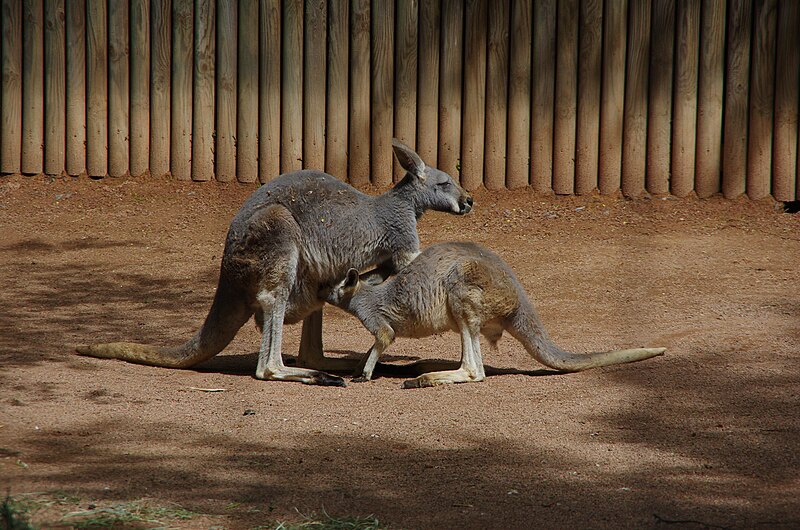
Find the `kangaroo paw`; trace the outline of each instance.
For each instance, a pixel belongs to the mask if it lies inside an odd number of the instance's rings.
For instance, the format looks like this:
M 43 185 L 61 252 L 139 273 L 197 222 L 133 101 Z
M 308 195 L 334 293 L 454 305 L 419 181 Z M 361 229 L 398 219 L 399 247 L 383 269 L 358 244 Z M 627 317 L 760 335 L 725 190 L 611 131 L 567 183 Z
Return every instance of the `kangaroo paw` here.
M 361 375 L 354 377 L 351 381 L 354 383 L 363 383 L 368 382 L 371 380 Z

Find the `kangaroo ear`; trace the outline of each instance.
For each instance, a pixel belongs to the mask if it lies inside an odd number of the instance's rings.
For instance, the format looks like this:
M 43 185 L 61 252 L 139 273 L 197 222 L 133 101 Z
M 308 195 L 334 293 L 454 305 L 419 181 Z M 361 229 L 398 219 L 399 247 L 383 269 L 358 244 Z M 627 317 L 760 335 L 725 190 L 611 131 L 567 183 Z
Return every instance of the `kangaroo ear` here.
M 343 287 L 345 289 L 352 289 L 358 286 L 359 280 L 359 273 L 357 269 L 351 267 L 348 271 Z
M 425 179 L 425 164 L 416 152 L 398 140 L 393 138 L 392 143 L 394 153 L 403 169 L 423 180 Z

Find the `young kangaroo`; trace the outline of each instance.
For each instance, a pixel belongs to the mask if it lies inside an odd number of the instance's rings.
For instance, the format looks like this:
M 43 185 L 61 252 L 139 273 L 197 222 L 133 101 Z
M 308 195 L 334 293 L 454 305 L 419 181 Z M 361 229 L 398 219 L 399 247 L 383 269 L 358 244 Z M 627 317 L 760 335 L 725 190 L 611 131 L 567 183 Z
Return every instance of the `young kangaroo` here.
M 344 386 L 344 379 L 317 370 L 352 369 L 352 363 L 323 357 L 321 331 L 323 302 L 317 297 L 320 285 L 329 285 L 343 277 L 350 268 L 362 270 L 378 265 L 376 275 L 384 277 L 411 262 L 419 252 L 417 221 L 426 209 L 464 215 L 471 210 L 473 199 L 448 174 L 426 165 L 414 151 L 395 140 L 393 146 L 396 157 L 407 173 L 393 188 L 379 196 L 367 196 L 330 175 L 317 171 L 304 170 L 284 175 L 262 186 L 249 197 L 232 221 L 227 235 L 216 294 L 203 324 L 193 337 L 180 346 L 169 348 L 123 342 L 77 347 L 80 354 L 158 366 L 184 368 L 193 366 L 216 355 L 228 345 L 242 325 L 254 314 L 263 335 L 256 372 L 259 379 L 299 381 L 303 383 Z M 281 357 L 282 325 L 302 321 L 303 325 L 298 364 L 312 369 L 285 366 Z
M 357 381 L 370 380 L 379 355 L 398 337 L 420 338 L 451 329 L 461 334 L 462 358 L 460 369 L 426 373 L 404 383 L 405 388 L 432 386 L 436 384 L 480 381 L 485 378 L 479 338 L 481 332 L 494 346 L 506 330 L 521 343 L 531 356 L 544 365 L 558 370 L 572 372 L 610 365 L 637 361 L 664 354 L 665 348 L 644 348 L 585 354 L 568 353 L 558 348 L 550 339 L 520 283 L 509 266 L 496 254 L 477 244 L 452 242 L 434 245 L 426 249 L 412 262 L 382 284 L 370 285 L 360 281 L 358 271 L 351 269 L 344 280 L 319 292 L 322 298 L 356 316 L 375 337 L 375 342 L 356 370 Z

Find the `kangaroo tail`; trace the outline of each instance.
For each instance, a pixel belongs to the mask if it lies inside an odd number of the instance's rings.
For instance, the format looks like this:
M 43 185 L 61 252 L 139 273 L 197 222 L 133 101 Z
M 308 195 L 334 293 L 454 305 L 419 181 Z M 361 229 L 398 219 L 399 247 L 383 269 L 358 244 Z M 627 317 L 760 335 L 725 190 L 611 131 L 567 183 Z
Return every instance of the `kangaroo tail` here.
M 81 355 L 99 358 L 119 359 L 139 364 L 176 368 L 184 368 L 192 365 L 191 360 L 186 360 L 180 356 L 174 354 L 170 349 L 147 344 L 128 342 L 114 342 L 89 345 L 79 345 L 75 348 L 77 353 Z M 182 346 L 174 350 L 184 349 Z
M 127 342 L 117 342 L 101 344 L 76 346 L 76 350 L 79 354 L 94 357 L 119 359 L 138 364 L 174 368 L 187 368 L 209 359 L 219 353 L 231 342 L 238 331 L 252 315 L 253 311 L 248 303 L 246 294 L 234 287 L 231 281 L 227 281 L 222 273 L 213 303 L 203 324 L 191 339 L 177 347 L 162 347 L 151 345 Z
M 549 338 L 541 322 L 532 307 L 519 311 L 513 316 L 509 328 L 509 333 L 522 343 L 530 355 L 539 362 L 551 368 L 567 372 L 576 372 L 605 366 L 635 362 L 665 354 L 666 348 L 638 348 L 581 354 L 564 351 L 557 347 Z

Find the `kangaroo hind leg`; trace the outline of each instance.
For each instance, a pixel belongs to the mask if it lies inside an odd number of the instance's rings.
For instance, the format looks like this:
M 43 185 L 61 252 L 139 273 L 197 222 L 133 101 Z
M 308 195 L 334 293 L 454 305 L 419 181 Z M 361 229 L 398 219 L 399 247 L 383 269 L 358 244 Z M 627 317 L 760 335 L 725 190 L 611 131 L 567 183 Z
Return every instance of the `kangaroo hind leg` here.
M 459 369 L 429 372 L 410 380 L 404 381 L 403 388 L 420 388 L 453 383 L 476 382 L 485 380 L 485 374 L 480 347 L 479 333 L 472 327 L 463 322 L 460 330 L 462 346 L 462 355 L 461 364 Z
M 256 294 L 255 298 L 258 306 L 256 322 L 262 326 L 262 340 L 256 372 L 256 378 L 270 380 L 296 381 L 308 384 L 335 386 L 344 386 L 344 380 L 319 371 L 285 366 L 282 357 L 282 331 L 291 289 L 296 281 L 300 253 L 298 246 L 300 239 L 300 230 L 291 214 L 282 207 L 274 206 L 258 212 L 250 222 L 248 237 L 250 238 L 247 251 L 251 251 L 253 259 L 258 263 Z M 263 254 L 263 249 L 268 249 L 268 253 Z

